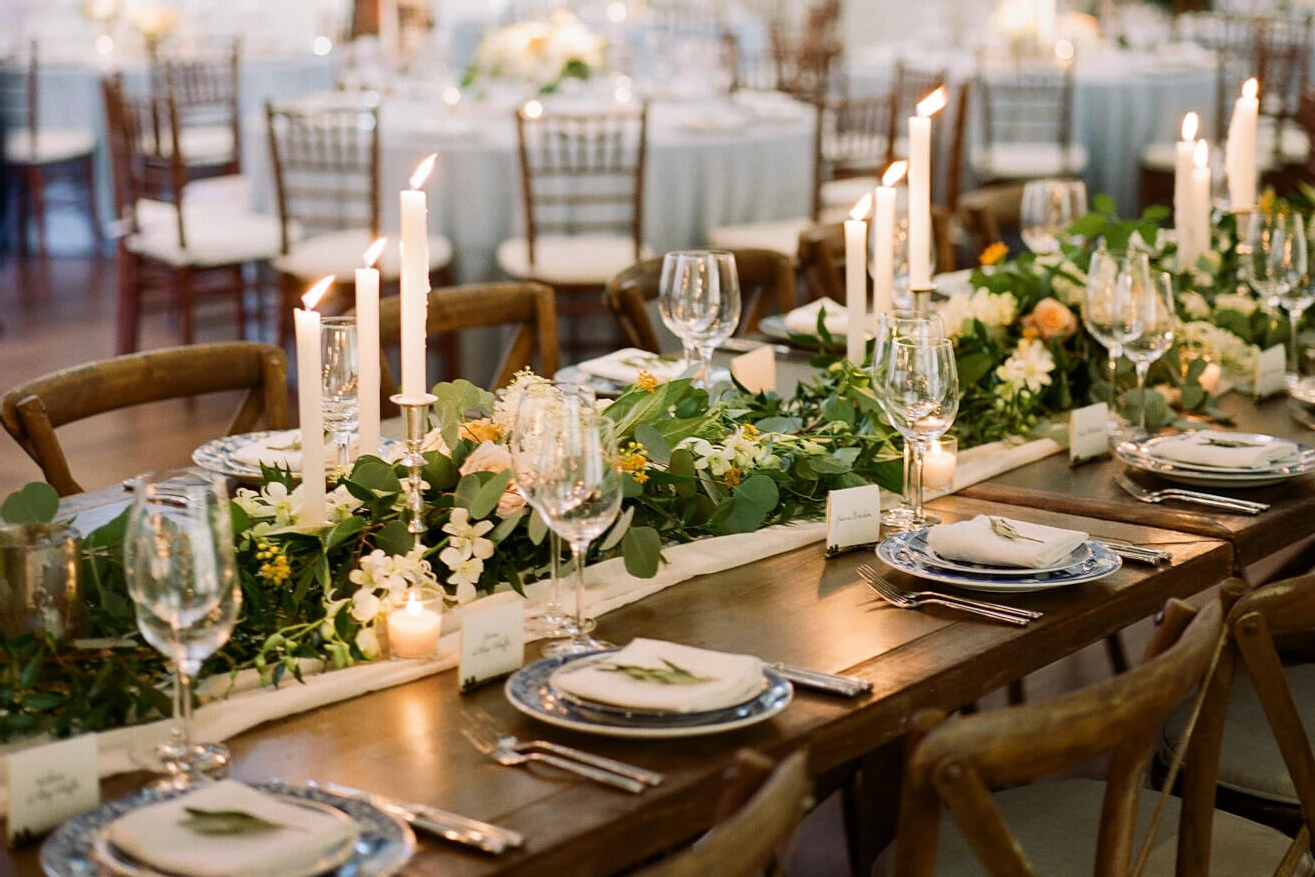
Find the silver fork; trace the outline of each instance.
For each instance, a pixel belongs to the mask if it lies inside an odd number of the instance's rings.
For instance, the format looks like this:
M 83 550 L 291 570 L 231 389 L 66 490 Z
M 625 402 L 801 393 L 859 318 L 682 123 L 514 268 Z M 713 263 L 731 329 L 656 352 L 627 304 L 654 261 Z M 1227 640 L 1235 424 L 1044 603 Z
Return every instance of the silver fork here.
M 1268 509 L 1269 505 L 1257 502 L 1178 488 L 1168 488 L 1156 490 L 1149 490 L 1133 480 L 1124 472 L 1115 472 L 1115 480 L 1127 493 L 1142 502 L 1149 503 L 1159 503 L 1168 500 L 1175 500 L 1252 515 L 1258 514 Z
M 559 756 L 629 778 L 651 786 L 657 786 L 663 782 L 664 776 L 660 773 L 648 770 L 620 761 L 549 741 L 543 740 L 521 741 L 513 735 L 504 735 L 497 738 L 497 745 L 501 748 L 508 749 L 520 754 L 532 754 L 537 750 Z
M 996 620 L 1021 626 L 1027 625 L 1040 614 L 1027 610 L 1022 610 L 930 592 L 906 592 L 898 589 L 876 574 L 869 566 L 859 566 L 859 572 L 871 589 L 887 602 L 899 608 L 914 608 L 926 604 L 939 604 Z
M 468 727 L 462 732 L 475 748 L 501 765 L 518 766 L 533 762 L 541 762 L 594 781 L 633 793 L 638 793 L 647 788 L 646 784 L 637 780 L 549 753 L 537 752 L 519 752 L 501 745 L 497 738 L 490 739 L 480 731 Z

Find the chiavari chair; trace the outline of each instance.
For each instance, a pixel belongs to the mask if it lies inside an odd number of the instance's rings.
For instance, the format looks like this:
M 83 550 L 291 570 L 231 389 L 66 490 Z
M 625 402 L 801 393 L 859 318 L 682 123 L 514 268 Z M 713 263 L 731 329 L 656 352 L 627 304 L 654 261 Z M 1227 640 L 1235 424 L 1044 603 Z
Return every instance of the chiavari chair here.
M 241 173 L 240 63 L 241 59 L 240 41 L 235 40 L 225 53 L 180 57 L 152 53 L 150 67 L 151 92 L 158 97 L 169 96 L 176 105 L 179 125 L 179 146 L 190 178 Z
M 976 105 L 981 122 L 982 136 L 980 144 L 969 150 L 969 164 L 980 184 L 1051 177 L 1080 177 L 1086 169 L 1088 158 L 1087 150 L 1073 139 L 1073 66 L 1071 62 L 1001 62 L 983 58 L 974 84 Z

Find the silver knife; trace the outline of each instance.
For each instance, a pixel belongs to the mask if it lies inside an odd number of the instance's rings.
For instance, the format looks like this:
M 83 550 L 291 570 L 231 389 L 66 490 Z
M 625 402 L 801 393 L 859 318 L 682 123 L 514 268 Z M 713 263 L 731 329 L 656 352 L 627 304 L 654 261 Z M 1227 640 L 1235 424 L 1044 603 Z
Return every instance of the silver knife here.
M 523 846 L 524 838 L 519 832 L 422 804 L 403 801 L 332 782 L 307 784 L 340 796 L 366 802 L 403 819 L 415 828 L 456 843 L 476 848 L 495 855 L 503 853 L 509 848 L 517 848 Z
M 847 697 L 854 697 L 872 690 L 871 682 L 855 677 L 827 673 L 777 662 L 768 662 L 767 666 L 782 676 L 799 686 Z
M 1119 556 L 1125 559 L 1150 565 L 1158 565 L 1159 563 L 1172 561 L 1172 553 L 1164 550 L 1147 548 L 1128 544 L 1098 540 L 1094 540 Z

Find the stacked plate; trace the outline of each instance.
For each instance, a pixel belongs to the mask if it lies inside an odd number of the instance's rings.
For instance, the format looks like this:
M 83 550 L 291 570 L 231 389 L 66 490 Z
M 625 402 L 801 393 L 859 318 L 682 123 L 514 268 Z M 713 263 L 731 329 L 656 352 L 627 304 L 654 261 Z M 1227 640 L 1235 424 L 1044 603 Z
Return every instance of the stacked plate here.
M 1293 445 L 1294 454 L 1253 467 L 1216 466 L 1167 458 L 1160 451 L 1165 442 L 1182 441 L 1178 435 L 1159 436 L 1140 441 L 1127 441 L 1117 445 L 1114 452 L 1116 457 L 1131 467 L 1151 472 L 1169 480 L 1191 485 L 1217 487 L 1260 487 L 1274 484 L 1315 470 L 1315 446 L 1262 434 L 1230 433 L 1229 437 L 1236 442 L 1259 446 L 1270 446 L 1280 442 Z
M 253 443 L 263 441 L 276 433 L 272 431 L 262 431 L 228 436 L 207 442 L 195 449 L 192 455 L 193 462 L 199 467 L 245 481 L 260 481 L 261 472 L 259 468 L 237 458 L 237 452 Z M 401 444 L 397 439 L 381 439 L 381 452 L 386 455 L 390 451 Z M 299 466 L 293 466 L 292 470 L 294 474 L 299 474 Z
M 898 533 L 884 540 L 877 548 L 877 554 L 888 566 L 925 579 L 966 589 L 1002 593 L 1019 593 L 1065 587 L 1102 578 L 1120 569 L 1122 561 L 1113 551 L 1100 543 L 1089 540 L 1080 545 L 1067 556 L 1051 566 L 1032 568 L 993 566 L 946 559 L 938 556 L 926 542 L 927 529 Z
M 589 700 L 566 692 L 554 682 L 555 674 L 580 668 L 579 662 L 606 661 L 615 651 L 545 658 L 516 671 L 507 681 L 504 690 L 509 702 L 517 709 L 533 718 L 561 727 L 602 736 L 649 739 L 691 737 L 723 732 L 765 721 L 785 709 L 794 695 L 791 683 L 771 669 L 763 668 L 762 686 L 744 701 L 720 708 L 697 712 L 639 709 Z

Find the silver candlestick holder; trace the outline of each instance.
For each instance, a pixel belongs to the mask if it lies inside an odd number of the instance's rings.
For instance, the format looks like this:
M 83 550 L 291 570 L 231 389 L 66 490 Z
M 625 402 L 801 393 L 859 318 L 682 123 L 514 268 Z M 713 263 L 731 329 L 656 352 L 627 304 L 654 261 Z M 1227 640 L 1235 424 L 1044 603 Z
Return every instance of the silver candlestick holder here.
M 911 287 L 909 291 L 911 302 L 911 310 L 919 314 L 927 314 L 932 313 L 936 288 L 935 283 L 925 287 Z
M 412 399 L 400 394 L 391 396 L 391 401 L 399 407 L 403 418 L 406 453 L 402 460 L 408 471 L 405 487 L 407 495 L 408 518 L 407 529 L 412 536 L 416 547 L 421 546 L 421 538 L 425 531 L 424 516 L 424 503 L 422 489 L 422 472 L 425 462 L 421 449 L 428 425 L 427 415 L 430 407 L 438 399 L 429 393 Z

